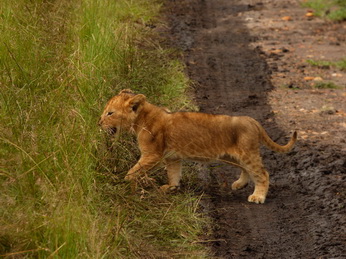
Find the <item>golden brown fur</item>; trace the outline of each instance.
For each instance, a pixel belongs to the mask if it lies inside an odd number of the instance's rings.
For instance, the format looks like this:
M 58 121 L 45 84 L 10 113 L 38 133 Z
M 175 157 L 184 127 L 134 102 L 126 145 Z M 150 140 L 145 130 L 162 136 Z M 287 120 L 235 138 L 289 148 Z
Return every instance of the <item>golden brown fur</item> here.
M 293 146 L 297 138 L 296 131 L 287 145 L 281 146 L 272 141 L 260 124 L 255 120 L 247 116 L 236 117 L 190 112 L 179 112 L 171 113 L 164 109 L 148 103 L 144 95 L 133 93 L 129 90 L 122 90 L 119 94 L 113 97 L 107 104 L 99 122 L 100 126 L 106 131 L 118 135 L 121 130 L 133 131 L 136 135 L 141 153 L 141 157 L 135 166 L 130 169 L 125 179 L 132 180 L 142 173 L 150 169 L 161 162 L 165 162 L 168 176 L 168 184 L 161 187 L 164 191 L 178 187 L 181 177 L 181 160 L 188 159 L 203 161 L 219 160 L 238 164 L 243 169 L 239 179 L 232 184 L 232 190 L 244 188 L 251 179 L 256 186 L 253 194 L 249 196 L 248 201 L 258 203 L 264 203 L 269 185 L 269 175 L 263 165 L 259 150 L 261 143 L 273 150 L 279 152 L 288 152 Z

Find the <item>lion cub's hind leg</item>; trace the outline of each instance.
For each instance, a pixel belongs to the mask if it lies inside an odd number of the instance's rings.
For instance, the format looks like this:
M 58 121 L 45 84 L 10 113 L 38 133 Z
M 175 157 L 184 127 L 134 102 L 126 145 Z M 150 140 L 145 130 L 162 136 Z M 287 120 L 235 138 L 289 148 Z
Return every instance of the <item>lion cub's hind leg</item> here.
M 248 201 L 250 202 L 259 203 L 264 203 L 265 201 L 269 186 L 269 175 L 268 173 L 265 169 L 262 163 L 262 160 L 258 152 L 258 154 L 253 154 L 242 159 L 242 164 L 248 173 L 250 179 L 254 182 L 255 188 L 253 194 L 248 197 Z
M 248 172 L 244 170 L 243 169 L 238 180 L 234 182 L 233 182 L 232 186 L 232 190 L 238 190 L 243 188 L 247 186 L 250 179 Z
M 239 190 L 247 186 L 249 182 L 250 178 L 249 174 L 248 173 L 245 169 L 245 167 L 243 167 L 239 179 L 233 182 L 232 186 L 232 190 Z M 233 155 L 228 155 L 222 158 L 226 163 L 228 162 L 231 164 L 236 165 L 240 164 L 238 165 L 245 163 L 238 157 L 240 156 L 235 156 L 233 152 L 232 151 L 228 153 Z
M 179 160 L 166 160 L 166 167 L 168 179 L 168 184 L 166 185 L 161 186 L 160 188 L 163 192 L 167 192 L 174 191 L 178 189 L 180 185 L 180 182 L 182 174 L 182 162 Z

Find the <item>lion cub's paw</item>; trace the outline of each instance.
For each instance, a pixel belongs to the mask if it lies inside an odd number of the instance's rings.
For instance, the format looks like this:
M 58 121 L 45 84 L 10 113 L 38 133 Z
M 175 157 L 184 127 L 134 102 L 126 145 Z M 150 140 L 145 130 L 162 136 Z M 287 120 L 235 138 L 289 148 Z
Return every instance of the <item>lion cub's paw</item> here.
M 250 195 L 248 198 L 249 203 L 250 202 L 253 202 L 259 204 L 263 204 L 265 201 L 265 197 L 256 195 Z
M 176 191 L 179 189 L 179 186 L 173 186 L 166 184 L 168 185 L 164 185 L 160 187 L 160 191 L 162 191 L 164 193 L 168 193 Z
M 133 177 L 129 175 L 126 175 L 124 178 L 125 181 L 132 181 L 133 179 Z
M 141 175 L 141 176 L 137 174 L 127 174 L 124 179 L 125 181 L 141 183 L 147 185 L 153 184 L 156 180 L 147 176 L 148 175 Z
M 240 181 L 235 181 L 234 183 L 233 181 L 232 187 L 231 185 L 232 190 L 239 190 L 247 186 L 248 183 L 238 182 Z
M 124 179 L 126 181 L 131 181 L 135 179 L 132 175 L 126 175 Z
M 136 177 L 132 174 L 127 174 L 124 179 L 126 181 L 133 181 L 135 178 Z

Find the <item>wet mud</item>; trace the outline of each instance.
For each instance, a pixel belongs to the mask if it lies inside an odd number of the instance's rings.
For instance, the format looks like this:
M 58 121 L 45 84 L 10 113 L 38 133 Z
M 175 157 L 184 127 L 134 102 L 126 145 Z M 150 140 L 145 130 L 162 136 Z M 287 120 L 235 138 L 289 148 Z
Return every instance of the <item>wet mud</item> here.
M 259 205 L 247 202 L 247 198 L 253 191 L 252 184 L 239 191 L 230 191 L 230 184 L 236 180 L 240 173 L 239 169 L 216 163 L 210 164 L 201 169 L 201 179 L 205 181 L 205 197 L 201 208 L 213 218 L 212 235 L 205 238 L 215 258 L 346 258 L 346 210 L 345 206 L 346 190 L 346 145 L 342 136 L 336 143 L 332 138 L 321 141 L 306 134 L 304 138 L 300 138 L 295 148 L 288 154 L 278 154 L 263 147 L 262 152 L 264 164 L 270 173 L 270 188 L 265 204 Z M 286 95 L 295 100 L 304 101 L 311 93 L 304 91 L 296 93 L 275 94 L 278 79 L 273 68 L 272 56 L 264 54 L 260 35 L 247 24 L 253 20 L 244 17 L 244 13 L 251 13 L 252 17 L 260 17 L 260 12 L 273 6 L 276 1 L 195 0 L 171 1 L 166 6 L 173 44 L 183 51 L 189 77 L 194 81 L 194 97 L 202 112 L 217 114 L 242 115 L 250 116 L 260 121 L 272 139 L 281 144 L 286 143 L 294 130 L 313 129 L 322 125 L 331 125 L 330 121 L 321 119 L 315 127 L 313 121 L 295 117 L 289 106 L 285 106 Z M 334 128 L 335 134 L 343 136 L 344 130 Z M 334 123 L 343 123 L 344 117 L 338 116 Z M 285 108 L 291 117 L 285 116 Z M 285 65 L 289 67 L 289 62 L 285 59 Z M 276 38 L 274 30 L 271 36 Z M 281 109 L 281 116 L 276 112 Z M 283 59 L 277 58 L 276 63 Z

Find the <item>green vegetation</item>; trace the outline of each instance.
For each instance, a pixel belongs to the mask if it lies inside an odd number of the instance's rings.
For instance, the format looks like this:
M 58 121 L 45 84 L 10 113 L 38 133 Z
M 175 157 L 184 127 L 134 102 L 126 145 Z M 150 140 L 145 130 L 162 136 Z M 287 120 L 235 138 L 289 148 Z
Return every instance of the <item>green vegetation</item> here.
M 328 81 L 326 82 L 316 82 L 313 87 L 319 89 L 338 89 L 341 88 L 334 83 L 329 81 Z
M 303 6 L 306 7 L 314 9 L 315 13 L 315 15 L 336 21 L 341 21 L 346 20 L 346 0 L 307 0 L 302 3 Z
M 0 121 L 0 255 L 10 258 L 17 256 L 24 258 L 140 258 L 184 257 L 187 253 L 189 258 L 205 256 L 206 252 L 196 241 L 205 221 L 197 212 L 199 199 L 187 191 L 170 196 L 161 196 L 154 188 L 138 187 L 136 193 L 122 180 L 125 173 L 136 160 L 138 151 L 132 138 L 126 135 L 120 143 L 113 143 L 98 131 L 97 122 L 106 100 L 123 88 L 131 88 L 147 95 L 152 102 L 169 106 L 174 109 L 189 105 L 184 93 L 188 82 L 182 71 L 183 67 L 177 60 L 173 51 L 167 50 L 159 44 L 158 36 L 151 28 L 157 20 L 160 4 L 157 0 L 106 0 L 62 1 L 46 0 L 2 0 L 0 6 Z M 158 178 L 164 177 L 162 170 L 158 170 Z
M 326 68 L 335 67 L 341 70 L 346 70 L 346 58 L 343 59 L 339 61 L 334 62 L 330 61 L 326 61 L 320 60 L 321 61 L 311 60 L 307 60 L 307 64 L 308 63 L 313 66 L 316 66 L 322 68 Z

